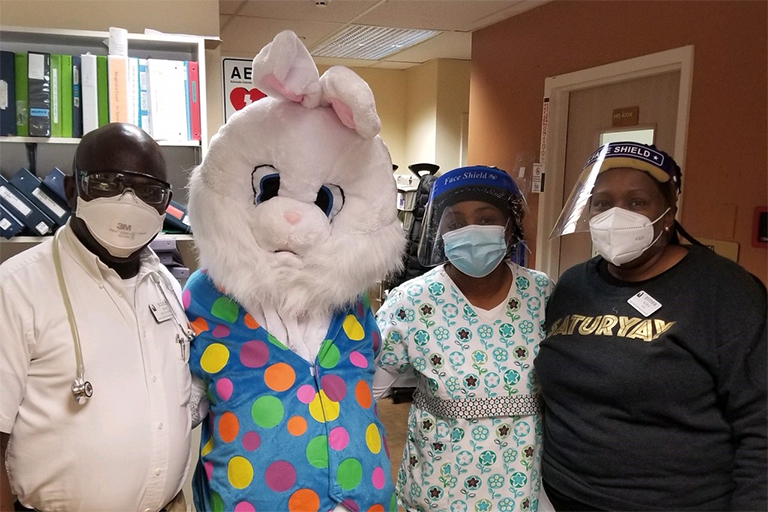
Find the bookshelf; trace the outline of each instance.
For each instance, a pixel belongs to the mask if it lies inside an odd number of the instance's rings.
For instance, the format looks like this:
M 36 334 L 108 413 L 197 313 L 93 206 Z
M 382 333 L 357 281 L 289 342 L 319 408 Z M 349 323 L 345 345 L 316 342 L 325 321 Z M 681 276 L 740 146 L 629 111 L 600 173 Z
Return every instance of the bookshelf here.
M 201 140 L 159 141 L 168 166 L 168 178 L 174 190 L 174 200 L 187 204 L 187 183 L 190 171 L 201 162 L 207 148 L 208 137 L 207 132 L 205 66 L 205 52 L 207 39 L 203 37 L 182 35 L 128 34 L 128 56 L 146 59 L 162 59 L 198 62 Z M 109 31 L 90 31 L 0 26 L 0 50 L 18 53 L 31 51 L 75 55 L 90 53 L 94 55 L 108 55 Z M 28 151 L 34 148 L 36 155 L 36 169 L 38 176 L 44 177 L 54 166 L 69 174 L 74 154 L 79 138 L 58 138 L 2 136 L 0 140 L 0 174 L 9 179 L 20 167 L 29 167 Z M 43 239 L 38 237 L 23 236 L 7 240 L 0 238 L 0 262 Z M 177 235 L 180 248 L 193 252 L 193 241 L 191 236 Z M 196 262 L 192 259 L 186 263 L 192 267 Z

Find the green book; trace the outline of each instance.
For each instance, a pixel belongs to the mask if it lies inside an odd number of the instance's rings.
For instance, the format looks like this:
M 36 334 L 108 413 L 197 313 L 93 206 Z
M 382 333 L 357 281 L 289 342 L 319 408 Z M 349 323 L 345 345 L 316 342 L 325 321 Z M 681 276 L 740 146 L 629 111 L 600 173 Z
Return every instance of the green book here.
M 99 55 L 97 58 L 97 81 L 98 103 L 98 116 L 99 126 L 103 126 L 109 123 L 108 71 L 108 61 L 106 56 Z
M 73 137 L 73 74 L 72 55 L 61 55 L 61 137 L 69 138 Z
M 28 101 L 28 54 L 25 52 L 15 54 L 15 78 L 16 100 L 17 135 L 20 136 L 29 136 Z
M 50 54 L 50 74 L 51 78 L 50 97 L 51 111 L 50 115 L 51 121 L 51 137 L 61 137 L 62 118 L 61 99 L 61 84 L 62 80 L 61 67 L 61 55 L 57 54 Z

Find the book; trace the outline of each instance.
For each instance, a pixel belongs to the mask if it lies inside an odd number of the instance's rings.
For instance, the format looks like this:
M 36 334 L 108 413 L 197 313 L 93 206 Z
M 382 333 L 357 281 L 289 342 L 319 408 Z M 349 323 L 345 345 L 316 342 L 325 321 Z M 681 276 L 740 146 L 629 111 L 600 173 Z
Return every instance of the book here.
M 187 208 L 183 205 L 175 201 L 171 200 L 166 210 L 166 215 L 164 221 L 164 229 L 167 231 L 181 233 L 191 233 L 191 227 L 187 212 Z
M 82 98 L 81 73 L 81 57 L 76 55 L 72 57 L 72 137 L 79 138 L 83 136 Z
M 0 205 L 0 235 L 7 239 L 10 239 L 24 230 L 24 224 L 6 208 L 2 205 Z
M 16 135 L 17 131 L 16 120 L 16 102 L 15 53 L 7 51 L 0 51 L 0 135 Z
M 197 62 L 193 61 L 188 61 L 188 68 L 189 74 L 188 78 L 189 98 L 190 126 L 190 140 L 194 140 L 201 141 L 201 122 L 199 77 L 199 67 Z
M 39 137 L 51 137 L 51 89 L 50 54 L 30 51 L 28 55 L 28 91 L 29 113 L 29 135 Z
M 97 64 L 97 56 L 89 54 L 83 54 L 81 58 L 81 99 L 83 135 L 99 127 L 98 77 Z
M 41 180 L 27 169 L 22 168 L 10 178 L 9 183 L 19 191 L 32 203 L 59 226 L 63 226 L 71 215 L 71 211 L 68 205 L 54 194 L 48 191 L 42 184 Z
M 139 58 L 130 58 L 129 61 L 128 84 L 128 97 L 129 95 L 128 106 L 129 122 L 138 126 L 140 126 L 139 115 L 139 97 L 140 93 L 139 80 Z
M 43 186 L 61 200 L 66 203 L 66 195 L 64 182 L 65 180 L 65 175 L 59 168 L 55 167 L 43 178 Z
M 57 54 L 50 54 L 51 85 L 51 137 L 61 137 L 62 125 L 61 88 L 61 55 Z
M 153 138 L 160 141 L 183 141 L 187 139 L 186 69 L 183 61 L 159 59 L 147 59 L 149 98 L 149 116 L 151 120 Z
M 149 97 L 148 84 L 147 63 L 147 59 L 139 59 L 139 78 L 138 82 L 139 98 L 139 110 L 138 114 L 139 126 L 150 135 L 152 135 L 151 121 L 149 117 Z
M 98 126 L 103 126 L 109 123 L 109 94 L 108 90 L 109 84 L 108 62 L 106 56 L 98 55 L 100 56 L 96 56 L 97 72 L 98 111 Z
M 128 69 L 128 58 L 123 56 L 109 55 L 107 58 L 108 68 L 109 122 L 129 122 Z
M 73 59 L 71 55 L 61 55 L 61 137 L 69 138 L 73 138 L 73 66 L 72 61 Z
M 28 228 L 35 234 L 41 236 L 50 233 L 54 227 L 55 223 L 41 211 L 0 174 L 0 204 L 6 208 Z
M 16 103 L 16 132 L 17 136 L 29 136 L 28 103 L 28 57 L 27 53 L 15 53 L 15 81 Z

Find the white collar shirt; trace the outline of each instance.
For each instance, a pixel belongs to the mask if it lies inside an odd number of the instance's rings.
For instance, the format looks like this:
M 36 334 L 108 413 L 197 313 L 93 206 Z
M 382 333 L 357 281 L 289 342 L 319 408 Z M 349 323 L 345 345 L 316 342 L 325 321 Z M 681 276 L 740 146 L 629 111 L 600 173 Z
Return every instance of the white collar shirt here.
M 83 246 L 68 226 L 61 229 L 61 263 L 79 333 L 86 378 L 93 386 L 93 395 L 84 406 L 76 405 L 70 389 L 76 373 L 74 342 L 57 279 L 52 252 L 52 238 L 0 264 L 0 431 L 10 434 L 6 463 L 12 490 L 24 506 L 48 512 L 61 511 L 132 511 L 151 512 L 159 510 L 177 494 L 186 478 L 190 457 L 188 341 L 179 342 L 180 329 L 173 318 L 158 323 L 150 310 L 150 304 L 168 303 L 182 323 L 186 318 L 172 294 L 181 292 L 176 282 L 151 250 L 145 249 L 133 293 L 127 293 L 122 278 Z M 153 281 L 153 276 L 159 277 L 164 295 Z

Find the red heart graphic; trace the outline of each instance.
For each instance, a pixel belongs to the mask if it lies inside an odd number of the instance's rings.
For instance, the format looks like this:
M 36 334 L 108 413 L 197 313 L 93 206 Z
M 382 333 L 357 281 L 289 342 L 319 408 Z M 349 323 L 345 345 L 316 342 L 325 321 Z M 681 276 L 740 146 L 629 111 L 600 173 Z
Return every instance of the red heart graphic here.
M 266 96 L 263 92 L 256 88 L 248 90 L 243 87 L 235 87 L 230 93 L 230 102 L 238 112 L 246 106 Z

